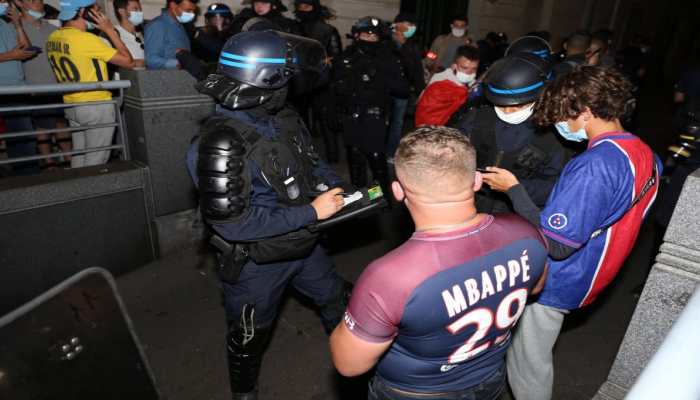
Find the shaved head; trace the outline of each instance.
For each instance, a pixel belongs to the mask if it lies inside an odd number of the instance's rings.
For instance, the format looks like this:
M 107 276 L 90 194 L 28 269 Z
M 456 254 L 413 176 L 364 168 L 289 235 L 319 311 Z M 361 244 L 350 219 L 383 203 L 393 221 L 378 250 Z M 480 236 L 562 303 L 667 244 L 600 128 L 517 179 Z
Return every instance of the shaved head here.
M 469 140 L 459 130 L 440 126 L 424 126 L 413 131 L 404 137 L 401 141 L 395 157 L 395 166 L 398 179 L 408 192 L 436 201 L 454 201 L 465 196 L 469 197 L 473 196 L 474 177 L 476 165 L 476 152 Z

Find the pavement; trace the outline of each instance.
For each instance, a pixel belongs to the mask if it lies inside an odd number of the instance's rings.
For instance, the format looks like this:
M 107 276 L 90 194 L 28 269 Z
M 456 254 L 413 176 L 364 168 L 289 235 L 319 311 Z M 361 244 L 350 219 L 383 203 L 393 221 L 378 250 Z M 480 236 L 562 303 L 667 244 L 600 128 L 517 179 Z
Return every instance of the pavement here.
M 221 400 L 230 398 L 227 379 L 224 339 L 226 328 L 218 283 L 214 274 L 212 255 L 198 254 L 197 248 L 189 248 L 164 258 L 117 279 L 118 287 L 146 352 L 163 398 L 171 400 Z M 637 301 L 633 289 L 644 281 L 656 248 L 654 226 L 646 224 L 636 246 L 616 281 L 592 307 L 575 312 L 568 316 L 555 351 L 555 399 L 579 400 L 590 399 L 604 381 L 623 337 Z M 302 296 L 290 290 L 284 300 L 272 342 L 265 356 L 261 376 L 260 400 L 285 399 L 291 400 L 350 399 L 365 399 L 366 378 L 343 379 L 333 370 L 328 349 L 328 341 L 315 310 Z M 405 210 L 396 206 L 391 212 L 344 225 L 330 232 L 324 240 L 340 274 L 354 282 L 367 264 L 404 241 L 412 232 L 413 227 Z

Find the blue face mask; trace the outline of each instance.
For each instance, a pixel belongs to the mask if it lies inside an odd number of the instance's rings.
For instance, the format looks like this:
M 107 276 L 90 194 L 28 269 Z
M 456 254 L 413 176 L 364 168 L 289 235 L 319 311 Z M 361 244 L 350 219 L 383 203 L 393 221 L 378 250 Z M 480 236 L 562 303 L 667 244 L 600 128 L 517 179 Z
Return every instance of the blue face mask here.
M 27 12 L 30 16 L 36 20 L 43 18 L 45 14 L 45 12 L 40 12 L 32 10 L 27 10 Z
M 139 11 L 130 11 L 129 14 L 128 21 L 135 26 L 137 26 L 143 23 L 143 12 Z
M 86 28 L 88 31 L 93 30 L 95 29 L 95 25 L 91 22 L 86 20 Z
M 1 16 L 5 15 L 7 10 L 9 6 L 9 4 L 7 3 L 0 3 L 0 16 Z
M 177 16 L 177 20 L 181 23 L 185 24 L 190 22 L 195 18 L 195 14 L 190 12 L 184 12 L 179 16 Z
M 416 33 L 417 27 L 415 26 L 410 26 L 407 31 L 406 30 L 403 34 L 406 39 L 410 38 Z
M 556 122 L 555 127 L 561 136 L 567 140 L 577 142 L 581 142 L 588 139 L 585 129 L 583 127 L 575 132 L 571 132 L 567 122 L 563 121 L 564 122 Z

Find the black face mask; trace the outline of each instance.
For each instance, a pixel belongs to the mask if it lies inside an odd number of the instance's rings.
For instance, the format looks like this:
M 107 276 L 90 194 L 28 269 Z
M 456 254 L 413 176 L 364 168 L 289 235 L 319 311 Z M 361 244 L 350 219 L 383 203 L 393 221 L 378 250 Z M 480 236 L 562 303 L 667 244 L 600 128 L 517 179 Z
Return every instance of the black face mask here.
M 318 11 L 314 10 L 312 11 L 295 11 L 295 14 L 298 19 L 302 22 L 308 22 L 317 20 L 319 17 Z
M 381 43 L 379 42 L 371 42 L 362 40 L 358 40 L 357 43 L 358 47 L 363 51 L 371 53 L 374 53 L 380 50 Z

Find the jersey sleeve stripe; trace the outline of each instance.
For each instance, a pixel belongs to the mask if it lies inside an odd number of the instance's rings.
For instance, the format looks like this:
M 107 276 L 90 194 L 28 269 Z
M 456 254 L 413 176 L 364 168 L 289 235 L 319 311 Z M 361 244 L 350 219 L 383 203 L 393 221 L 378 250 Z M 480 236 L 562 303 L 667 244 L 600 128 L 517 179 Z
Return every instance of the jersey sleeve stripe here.
M 583 245 L 582 244 L 566 238 L 551 231 L 547 229 L 543 228 L 542 229 L 544 235 L 558 242 L 563 244 L 577 249 L 581 247 Z

